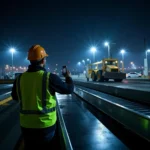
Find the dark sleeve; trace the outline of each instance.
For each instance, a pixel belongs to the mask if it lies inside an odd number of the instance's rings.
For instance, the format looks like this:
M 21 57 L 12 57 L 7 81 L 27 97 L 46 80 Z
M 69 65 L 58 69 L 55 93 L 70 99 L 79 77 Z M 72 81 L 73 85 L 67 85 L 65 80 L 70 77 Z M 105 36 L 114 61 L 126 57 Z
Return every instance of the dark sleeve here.
M 13 84 L 11 95 L 13 100 L 19 101 L 17 94 L 16 87 L 16 78 Z
M 71 77 L 67 77 L 65 80 L 65 82 L 63 82 L 60 78 L 59 76 L 58 78 L 58 76 L 54 74 L 50 74 L 50 78 L 48 79 L 50 79 L 49 84 L 50 82 L 49 86 L 51 94 L 54 95 L 56 91 L 57 92 L 61 94 L 72 94 L 74 89 L 74 85 L 73 81 Z

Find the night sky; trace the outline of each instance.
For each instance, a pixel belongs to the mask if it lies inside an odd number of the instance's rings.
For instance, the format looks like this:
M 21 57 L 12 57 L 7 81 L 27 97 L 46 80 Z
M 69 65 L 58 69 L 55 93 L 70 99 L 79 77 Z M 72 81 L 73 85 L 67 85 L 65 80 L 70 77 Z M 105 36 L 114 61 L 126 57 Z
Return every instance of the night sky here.
M 97 46 L 98 51 L 96 55 L 96 61 L 108 56 L 107 49 L 103 44 L 105 40 L 116 44 L 111 46 L 111 50 L 112 56 L 121 60 L 120 49 L 124 48 L 127 52 L 125 56 L 125 61 L 126 67 L 132 61 L 138 65 L 143 66 L 143 60 L 145 56 L 144 39 L 145 37 L 147 44 L 147 48 L 150 47 L 150 6 L 147 1 L 141 0 L 102 0 L 94 1 L 96 0 L 64 1 L 46 1 L 34 0 L 30 1 L 10 0 L 5 0 L 4 2 L 0 1 L 0 53 L 2 57 L 0 64 L 2 65 L 11 63 L 11 55 L 8 51 L 11 46 L 16 47 L 17 52 L 14 56 L 14 65 L 27 65 L 27 61 L 25 60 L 28 49 L 34 44 L 39 44 L 44 47 L 49 55 L 47 62 L 52 69 L 56 63 L 60 66 L 67 64 L 68 60 L 70 62 L 69 66 L 71 69 L 76 67 L 77 62 L 87 58 L 92 59 L 92 55 L 89 49 L 92 46 Z M 21 64 L 18 64 L 19 60 Z

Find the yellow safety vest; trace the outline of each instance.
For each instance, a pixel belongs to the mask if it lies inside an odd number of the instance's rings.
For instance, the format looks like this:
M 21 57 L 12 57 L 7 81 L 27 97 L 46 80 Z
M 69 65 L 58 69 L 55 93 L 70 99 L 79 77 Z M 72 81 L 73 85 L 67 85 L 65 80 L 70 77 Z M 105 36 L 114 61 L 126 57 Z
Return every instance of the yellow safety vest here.
M 56 116 L 56 97 L 51 95 L 49 91 L 49 79 L 50 73 L 45 72 L 41 70 L 42 71 L 32 72 L 26 72 L 21 75 L 17 78 L 17 86 L 16 84 L 17 90 L 17 94 L 20 101 L 20 123 L 22 127 L 29 128 L 44 128 L 49 127 L 55 124 L 57 119 Z

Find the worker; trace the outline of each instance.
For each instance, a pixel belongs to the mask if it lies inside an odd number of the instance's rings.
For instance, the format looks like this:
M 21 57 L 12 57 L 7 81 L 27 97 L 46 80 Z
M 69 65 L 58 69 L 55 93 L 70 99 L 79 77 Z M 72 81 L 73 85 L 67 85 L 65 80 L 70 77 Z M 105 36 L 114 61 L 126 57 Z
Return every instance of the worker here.
M 50 73 L 46 71 L 45 67 L 46 61 L 46 57 L 48 57 L 48 55 L 44 49 L 44 48 L 39 45 L 34 45 L 29 49 L 28 54 L 28 60 L 30 61 L 30 65 L 28 66 L 28 70 L 17 77 L 14 82 L 11 95 L 14 101 L 20 102 L 20 124 L 22 133 L 24 140 L 24 145 L 25 149 L 34 149 L 38 148 L 39 149 L 43 149 L 47 147 L 53 138 L 55 133 L 56 127 L 56 122 L 57 118 L 56 113 L 56 98 L 55 93 L 57 92 L 61 94 L 71 94 L 73 93 L 74 85 L 68 69 L 66 74 L 65 75 L 65 82 L 64 82 L 55 74 Z

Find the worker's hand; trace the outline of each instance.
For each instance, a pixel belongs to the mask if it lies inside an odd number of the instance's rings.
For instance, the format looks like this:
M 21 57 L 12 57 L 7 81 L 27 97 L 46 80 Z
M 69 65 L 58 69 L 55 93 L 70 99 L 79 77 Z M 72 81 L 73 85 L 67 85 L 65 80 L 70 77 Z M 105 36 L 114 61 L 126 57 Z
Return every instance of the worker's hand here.
M 68 69 L 66 73 L 64 76 L 65 77 L 71 77 L 70 71 Z

